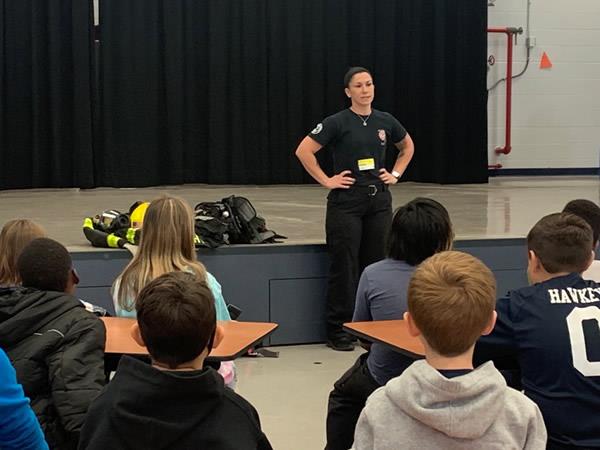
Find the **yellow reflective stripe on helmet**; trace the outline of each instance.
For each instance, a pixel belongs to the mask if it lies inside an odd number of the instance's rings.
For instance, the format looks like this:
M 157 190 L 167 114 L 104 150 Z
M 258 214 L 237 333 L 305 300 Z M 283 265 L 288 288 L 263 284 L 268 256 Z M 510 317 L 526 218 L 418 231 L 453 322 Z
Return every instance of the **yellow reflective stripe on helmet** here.
M 128 228 L 127 232 L 126 233 L 126 240 L 130 243 L 135 244 L 135 240 L 136 230 L 135 228 Z
M 93 222 L 91 218 L 85 218 L 83 223 L 83 227 L 85 228 L 89 228 L 93 229 Z
M 119 247 L 118 243 L 121 238 L 113 234 L 109 234 L 107 237 L 107 243 L 109 247 L 113 248 L 117 248 Z

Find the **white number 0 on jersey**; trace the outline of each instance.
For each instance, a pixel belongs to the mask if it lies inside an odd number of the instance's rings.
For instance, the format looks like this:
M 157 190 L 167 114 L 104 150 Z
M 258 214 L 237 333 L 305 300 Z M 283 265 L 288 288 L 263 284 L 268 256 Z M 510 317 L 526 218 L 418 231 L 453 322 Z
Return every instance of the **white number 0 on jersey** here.
M 586 347 L 583 328 L 583 320 L 595 320 L 600 330 L 600 309 L 596 305 L 582 308 L 574 308 L 572 312 L 566 317 L 572 351 L 573 365 L 583 376 L 600 376 L 600 361 L 589 361 L 587 357 Z

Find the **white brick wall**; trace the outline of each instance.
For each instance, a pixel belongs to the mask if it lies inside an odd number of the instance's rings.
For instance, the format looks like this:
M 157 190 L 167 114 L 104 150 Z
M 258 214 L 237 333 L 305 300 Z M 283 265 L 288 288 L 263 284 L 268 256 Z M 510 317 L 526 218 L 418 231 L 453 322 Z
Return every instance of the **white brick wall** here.
M 531 0 L 530 34 L 536 38 L 536 47 L 532 49 L 530 65 L 526 74 L 513 82 L 512 152 L 508 155 L 495 155 L 493 148 L 504 145 L 505 119 L 505 83 L 500 84 L 490 95 L 488 102 L 488 147 L 490 163 L 501 163 L 504 168 L 567 168 L 598 167 L 600 156 L 600 0 Z M 488 24 L 492 27 L 514 26 L 526 28 L 527 0 L 496 0 L 496 6 L 488 8 L 489 15 Z M 488 86 L 506 74 L 506 36 L 493 34 L 488 38 L 488 53 L 495 55 L 496 63 L 488 72 Z M 525 38 L 524 34 L 518 37 L 518 44 L 514 49 L 513 75 L 521 71 L 526 59 Z M 554 67 L 548 70 L 539 70 L 539 64 L 542 51 L 546 51 Z

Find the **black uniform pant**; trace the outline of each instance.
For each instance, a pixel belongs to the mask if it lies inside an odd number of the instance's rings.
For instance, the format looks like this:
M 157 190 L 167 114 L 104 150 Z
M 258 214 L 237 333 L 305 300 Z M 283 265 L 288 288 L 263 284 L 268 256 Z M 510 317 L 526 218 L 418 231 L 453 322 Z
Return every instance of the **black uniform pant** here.
M 342 323 L 351 321 L 354 311 L 355 297 L 360 274 L 367 265 L 383 259 L 385 252 L 385 244 L 391 223 L 392 213 L 391 195 L 386 184 L 372 186 L 355 186 L 347 190 L 343 189 L 332 190 L 328 197 L 326 219 L 326 239 L 330 262 L 327 298 L 327 333 L 329 339 L 335 339 L 343 334 Z
M 334 384 L 334 388 L 329 397 L 326 427 L 327 441 L 326 450 L 346 450 L 351 447 L 354 439 L 354 433 L 357 421 L 369 395 L 380 386 L 372 376 L 366 364 L 368 353 L 364 353 L 360 356 L 352 367 Z

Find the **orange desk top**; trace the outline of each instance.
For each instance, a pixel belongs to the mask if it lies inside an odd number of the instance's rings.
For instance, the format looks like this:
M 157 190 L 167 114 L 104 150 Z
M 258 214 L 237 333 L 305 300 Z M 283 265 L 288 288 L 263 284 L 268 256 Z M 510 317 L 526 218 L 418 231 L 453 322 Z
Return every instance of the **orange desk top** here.
M 389 320 L 387 321 L 373 321 L 344 323 L 344 330 L 366 341 L 383 343 L 408 356 L 416 358 L 422 358 L 425 353 L 423 345 L 419 339 L 410 335 L 406 324 L 404 320 Z
M 224 337 L 221 343 L 210 352 L 209 359 L 218 360 L 232 360 L 240 356 L 275 330 L 279 326 L 274 323 L 250 322 L 224 321 L 218 323 L 224 328 Z M 130 330 L 136 319 L 111 317 L 102 317 L 106 330 L 105 354 L 149 355 L 147 349 L 138 345 L 130 335 Z

